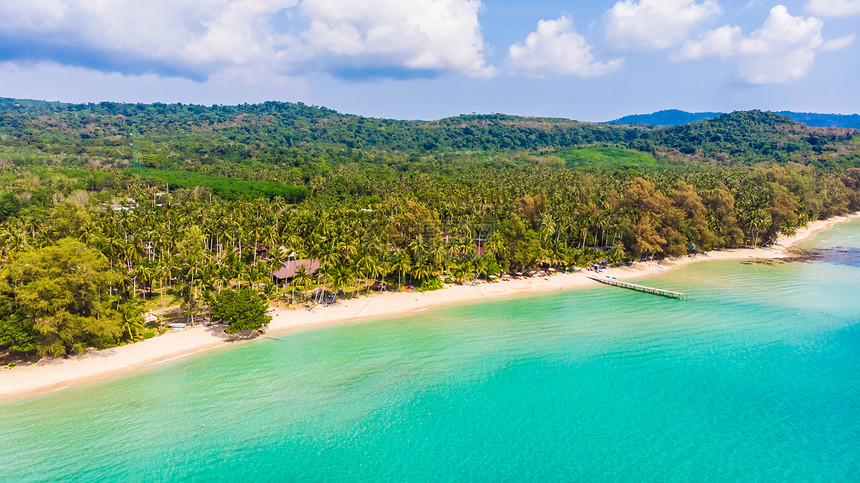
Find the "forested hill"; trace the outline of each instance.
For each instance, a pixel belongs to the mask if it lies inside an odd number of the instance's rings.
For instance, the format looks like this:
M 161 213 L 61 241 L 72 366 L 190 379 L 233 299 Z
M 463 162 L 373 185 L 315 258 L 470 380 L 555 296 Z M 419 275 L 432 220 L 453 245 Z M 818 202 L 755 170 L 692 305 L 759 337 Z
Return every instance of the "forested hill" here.
M 697 112 L 693 113 L 675 109 L 657 111 L 650 114 L 627 115 L 607 123 L 612 124 L 643 124 L 657 126 L 677 126 L 714 118 L 724 113 L 717 112 Z M 795 121 L 803 123 L 809 126 L 820 127 L 860 128 L 860 115 L 856 114 L 847 115 L 841 114 L 827 114 L 786 111 L 779 111 L 775 114 L 785 115 Z
M 326 108 L 279 102 L 232 106 L 208 106 L 173 104 L 126 104 L 120 103 L 70 104 L 0 98 L 0 146 L 35 149 L 53 155 L 84 155 L 102 157 L 106 162 L 131 160 L 130 139 L 136 131 L 141 141 L 141 158 L 145 167 L 176 167 L 176 162 L 247 162 L 278 163 L 309 152 L 355 150 L 365 153 L 409 154 L 517 151 L 547 153 L 574 148 L 608 147 L 639 151 L 671 163 L 704 162 L 726 164 L 750 164 L 763 161 L 794 162 L 824 166 L 859 166 L 860 130 L 809 127 L 777 114 L 758 111 L 737 112 L 682 126 L 657 127 L 638 125 L 615 125 L 579 122 L 565 119 L 520 117 L 500 114 L 459 116 L 432 121 L 411 121 L 371 118 L 342 114 Z
M 682 125 L 714 118 L 724 113 L 718 112 L 689 112 L 676 109 L 671 109 L 667 110 L 663 110 L 648 114 L 643 114 L 629 115 L 607 122 L 610 124 L 641 124 L 657 126 L 675 126 Z
M 779 111 L 778 114 L 786 115 L 794 120 L 811 126 L 830 127 L 840 127 L 860 129 L 860 115 L 856 114 L 845 115 L 841 114 L 829 114 L 809 113 L 785 111 Z

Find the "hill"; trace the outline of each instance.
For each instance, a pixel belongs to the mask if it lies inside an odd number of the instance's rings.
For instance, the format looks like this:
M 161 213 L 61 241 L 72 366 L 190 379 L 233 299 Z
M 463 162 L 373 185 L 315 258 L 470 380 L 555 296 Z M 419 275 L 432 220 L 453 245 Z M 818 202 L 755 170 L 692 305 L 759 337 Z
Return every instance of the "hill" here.
M 567 119 L 523 117 L 500 114 L 459 116 L 432 121 L 415 121 L 369 118 L 301 104 L 274 102 L 228 106 L 207 106 L 176 104 L 125 104 L 121 103 L 69 104 L 0 98 L 0 147 L 17 150 L 22 157 L 36 154 L 78 165 L 101 163 L 128 165 L 134 156 L 131 147 L 135 132 L 140 142 L 139 160 L 142 167 L 185 170 L 208 166 L 208 173 L 228 176 L 236 164 L 290 167 L 308 172 L 317 172 L 321 163 L 329 166 L 361 159 L 476 153 L 534 153 L 541 155 L 564 151 L 564 158 L 578 165 L 593 159 L 599 165 L 618 156 L 571 156 L 570 149 L 609 148 L 637 151 L 671 163 L 705 162 L 723 164 L 750 164 L 763 161 L 790 162 L 843 167 L 860 165 L 858 130 L 810 127 L 773 112 L 743 111 L 678 126 L 620 125 L 579 122 Z
M 794 120 L 811 126 L 824 127 L 839 127 L 860 129 L 860 115 L 856 114 L 847 115 L 839 114 L 828 114 L 808 113 L 785 111 L 779 111 L 778 114 L 787 116 Z
M 608 124 L 642 124 L 660 126 L 673 125 L 673 126 L 686 124 L 714 118 L 722 114 L 718 112 L 697 112 L 693 113 L 675 109 L 658 111 L 650 114 L 629 115 L 608 122 Z M 775 114 L 785 115 L 795 121 L 814 127 L 827 127 L 860 128 L 860 115 L 856 114 L 847 115 L 841 114 L 830 114 L 808 113 L 788 111 L 780 111 Z
M 641 124 L 659 126 L 673 125 L 672 126 L 688 124 L 714 118 L 722 114 L 718 112 L 701 112 L 693 113 L 675 109 L 663 110 L 648 114 L 628 115 L 608 122 L 608 124 Z

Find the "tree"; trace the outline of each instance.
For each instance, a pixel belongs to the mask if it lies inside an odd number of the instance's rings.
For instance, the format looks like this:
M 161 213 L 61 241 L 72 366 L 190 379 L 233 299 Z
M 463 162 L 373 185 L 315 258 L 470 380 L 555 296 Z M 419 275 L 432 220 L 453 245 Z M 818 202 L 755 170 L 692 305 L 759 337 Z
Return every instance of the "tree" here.
M 411 259 L 408 253 L 404 252 L 399 252 L 392 264 L 392 268 L 398 272 L 398 290 L 402 284 L 402 276 L 408 273 L 412 266 Z
M 644 216 L 634 228 L 635 240 L 633 247 L 633 253 L 637 256 L 647 253 L 652 254 L 659 252 L 661 250 L 661 246 L 665 244 L 666 240 L 659 235 L 652 224 L 649 216 Z
M 255 291 L 249 288 L 244 288 L 237 290 L 226 290 L 215 296 L 211 306 L 212 320 L 221 320 L 229 324 L 225 331 L 230 334 L 250 330 L 258 330 L 269 325 L 272 316 L 267 315 L 268 303 Z
M 735 213 L 735 198 L 728 190 L 720 186 L 707 193 L 705 199 L 709 212 L 710 224 L 715 227 L 717 238 L 715 246 L 735 247 L 743 243 L 744 234 L 738 226 L 738 222 Z
M 680 228 L 688 243 L 698 245 L 701 249 L 708 250 L 712 248 L 717 242 L 717 238 L 709 228 L 707 218 L 707 209 L 702 201 L 701 197 L 692 186 L 680 180 L 676 189 L 672 192 L 671 196 L 676 207 L 684 213 Z
M 136 299 L 132 298 L 121 304 L 118 311 L 119 315 L 121 335 L 122 339 L 126 341 L 132 341 L 137 339 L 144 333 L 144 320 L 142 316 L 142 303 Z
M 36 350 L 41 355 L 58 356 L 82 352 L 87 346 L 101 346 L 114 341 L 120 334 L 120 327 L 115 312 L 110 309 L 109 285 L 121 278 L 110 269 L 108 260 L 100 253 L 71 238 L 66 238 L 59 241 L 57 245 L 39 249 L 30 249 L 23 252 L 10 263 L 7 274 L 8 284 L 16 294 L 17 312 L 34 323 L 34 328 L 41 336 Z
M 21 202 L 11 193 L 4 193 L 0 198 L 0 222 L 2 222 L 18 213 L 21 208 Z
M 8 317 L 4 317 L 0 318 L 0 347 L 6 346 L 12 351 L 20 353 L 26 353 L 35 351 L 38 347 L 39 334 L 35 329 L 32 321 L 25 318 L 18 314 L 14 314 Z
M 771 217 L 771 230 L 776 233 L 771 234 L 776 235 L 780 231 L 787 234 L 794 234 L 796 227 L 796 217 L 797 203 L 793 196 L 783 188 L 776 190 L 772 202 L 772 206 L 767 209 Z
M 299 265 L 292 279 L 291 283 L 291 287 L 292 293 L 291 298 L 294 303 L 295 299 L 295 289 L 299 288 L 303 293 L 312 280 L 311 276 L 307 272 L 307 265 Z M 305 298 L 303 295 L 303 299 Z
M 47 221 L 48 228 L 54 233 L 55 239 L 66 237 L 79 237 L 83 228 L 90 224 L 90 215 L 83 209 L 71 203 L 65 203 L 56 206 L 51 213 L 50 217 Z
M 196 293 L 195 286 L 195 279 L 200 273 L 207 255 L 204 244 L 205 238 L 201 226 L 194 225 L 187 230 L 182 238 L 177 245 L 177 256 L 187 271 L 185 274 L 185 280 L 188 281 L 188 285 L 182 287 L 181 293 L 182 299 L 182 307 L 185 311 L 189 321 L 193 323 L 195 314 L 199 307 L 199 300 Z

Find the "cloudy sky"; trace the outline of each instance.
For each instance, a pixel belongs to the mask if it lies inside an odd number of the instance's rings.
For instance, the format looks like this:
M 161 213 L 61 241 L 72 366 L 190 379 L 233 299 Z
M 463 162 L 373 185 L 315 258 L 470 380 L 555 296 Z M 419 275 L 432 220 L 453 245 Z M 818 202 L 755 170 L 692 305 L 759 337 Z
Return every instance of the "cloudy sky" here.
M 860 0 L 624 0 L 620 1 L 502 0 L 10 0 L 0 2 L 0 96 L 79 102 L 115 101 L 232 104 L 270 100 L 296 101 L 369 116 L 409 119 L 431 119 L 471 112 L 550 116 L 595 121 L 671 108 L 699 111 L 759 109 L 859 113 L 860 109 Z

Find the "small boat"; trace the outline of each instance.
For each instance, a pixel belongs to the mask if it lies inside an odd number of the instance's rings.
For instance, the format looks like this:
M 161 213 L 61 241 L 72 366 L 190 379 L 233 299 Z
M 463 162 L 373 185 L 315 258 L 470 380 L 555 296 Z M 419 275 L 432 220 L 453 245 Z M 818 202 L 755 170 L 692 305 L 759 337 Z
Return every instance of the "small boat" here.
M 166 327 L 178 329 L 184 328 L 188 325 L 185 323 L 171 323 L 166 325 L 168 326 Z

